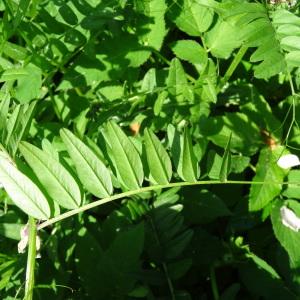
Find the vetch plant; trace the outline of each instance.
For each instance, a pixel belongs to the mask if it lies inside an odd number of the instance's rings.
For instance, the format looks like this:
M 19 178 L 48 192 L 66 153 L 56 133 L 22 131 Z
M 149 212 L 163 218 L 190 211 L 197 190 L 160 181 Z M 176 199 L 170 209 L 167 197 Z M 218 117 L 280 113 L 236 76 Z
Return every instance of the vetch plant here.
M 0 191 L 0 299 L 199 299 L 298 299 L 300 292 L 298 271 L 300 264 L 299 214 L 299 190 L 300 172 L 296 166 L 300 165 L 299 158 L 294 154 L 300 147 L 298 119 L 300 50 L 299 42 L 300 22 L 298 5 L 291 1 L 231 1 L 198 0 L 168 1 L 164 0 L 128 1 L 30 1 L 1 2 L 0 113 L 0 181 L 5 189 Z M 27 256 L 17 252 L 19 242 L 20 251 L 27 250 Z M 39 251 L 43 259 L 35 260 Z

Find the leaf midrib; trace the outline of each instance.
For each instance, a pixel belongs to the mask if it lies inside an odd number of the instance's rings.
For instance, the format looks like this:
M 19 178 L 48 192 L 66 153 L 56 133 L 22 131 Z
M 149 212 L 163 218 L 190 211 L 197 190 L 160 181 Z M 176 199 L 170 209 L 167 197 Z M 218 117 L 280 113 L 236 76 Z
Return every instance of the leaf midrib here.
M 163 161 L 160 158 L 157 151 L 154 143 L 152 139 L 151 133 L 149 132 L 147 132 L 149 137 L 149 142 L 150 140 L 151 146 L 155 149 L 155 153 L 157 158 L 160 163 L 161 166 L 164 171 L 164 173 L 163 171 L 166 182 L 169 182 L 167 171 L 167 168 L 166 170 L 164 163 L 163 165 Z
M 83 159 L 88 165 L 92 171 L 92 172 L 96 178 L 98 178 L 101 183 L 103 188 L 108 195 L 110 195 L 109 191 L 106 188 L 101 178 L 100 179 L 94 170 L 89 162 L 80 151 L 68 136 L 66 133 L 64 133 L 66 137 L 73 146 L 74 146 L 75 150 L 79 150 L 77 152 L 80 154 Z M 99 160 L 98 159 L 94 153 L 88 148 L 87 149 L 91 151 L 91 155 L 94 155 L 97 160 Z M 108 170 L 103 163 L 103 165 L 107 172 Z
M 75 200 L 75 199 L 70 192 L 66 189 L 64 185 L 61 184 L 61 183 L 49 167 L 45 164 L 43 162 L 36 154 L 31 151 L 25 146 L 24 145 L 24 143 L 22 143 L 22 146 L 25 147 L 27 150 L 28 151 L 35 157 L 36 157 L 38 161 L 44 165 L 49 172 L 55 179 L 59 184 L 66 192 L 70 197 L 73 201 L 78 208 L 79 206 Z M 44 154 L 42 150 L 38 149 L 40 151 Z M 52 159 L 51 157 L 50 161 Z M 55 163 L 57 163 L 56 160 Z
M 47 220 L 48 218 L 48 217 L 44 212 L 37 204 L 35 201 L 34 202 L 28 193 L 27 193 L 25 189 L 23 189 L 15 179 L 11 176 L 10 176 L 9 172 L 7 172 L 5 168 L 4 170 L 1 164 L 1 160 L 4 160 L 0 158 L 0 167 L 3 172 L 14 182 L 16 186 L 18 186 L 21 191 L 25 194 L 27 198 L 31 200 L 30 202 L 44 215 Z M 14 170 L 20 172 L 21 175 L 26 176 L 18 170 Z M 34 187 L 38 189 L 37 186 L 35 186 L 33 182 L 30 183 L 32 183 Z M 41 193 L 43 196 L 42 192 Z
M 111 123 L 110 125 L 111 127 L 115 136 L 117 137 L 117 141 L 121 147 L 123 153 L 126 157 L 127 159 L 125 160 L 127 165 L 129 165 L 131 174 L 133 174 L 135 180 L 138 187 L 140 186 L 138 178 L 138 176 L 134 171 L 133 165 L 132 164 L 128 158 L 126 151 L 125 151 L 123 146 L 121 142 L 120 141 L 119 136 L 114 127 Z M 128 142 L 129 143 L 131 143 L 129 139 Z M 135 147 L 134 150 L 135 151 L 136 151 Z M 128 139 L 127 135 L 126 138 Z M 133 144 L 132 147 L 134 147 Z

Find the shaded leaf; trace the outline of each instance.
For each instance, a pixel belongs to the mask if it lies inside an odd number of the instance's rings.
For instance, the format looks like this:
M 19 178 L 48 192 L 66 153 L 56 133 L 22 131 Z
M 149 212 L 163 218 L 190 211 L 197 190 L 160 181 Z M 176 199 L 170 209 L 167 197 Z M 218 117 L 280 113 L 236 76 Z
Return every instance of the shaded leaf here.
M 287 252 L 292 263 L 295 268 L 299 268 L 300 264 L 300 255 L 299 251 L 300 243 L 300 237 L 299 233 L 286 226 L 282 222 L 282 220 L 280 212 L 280 208 L 285 205 L 294 211 L 300 217 L 300 206 L 299 202 L 294 200 L 290 200 L 284 201 L 277 199 L 274 204 L 271 215 L 271 219 L 275 236 L 283 247 Z
M 256 211 L 262 209 L 279 194 L 281 190 L 281 186 L 280 182 L 282 182 L 286 173 L 287 172 L 277 166 L 276 162 L 283 151 L 282 147 L 278 147 L 273 152 L 270 148 L 266 148 L 261 151 L 258 162 L 256 168 L 256 174 L 253 179 L 254 183 L 256 181 L 264 182 L 261 184 L 253 184 L 251 187 L 249 197 L 249 207 L 250 211 Z
M 232 132 L 229 137 L 228 142 L 226 146 L 224 154 L 222 159 L 222 163 L 219 175 L 219 178 L 221 182 L 225 182 L 230 171 L 231 165 L 231 161 L 230 146 L 232 134 Z

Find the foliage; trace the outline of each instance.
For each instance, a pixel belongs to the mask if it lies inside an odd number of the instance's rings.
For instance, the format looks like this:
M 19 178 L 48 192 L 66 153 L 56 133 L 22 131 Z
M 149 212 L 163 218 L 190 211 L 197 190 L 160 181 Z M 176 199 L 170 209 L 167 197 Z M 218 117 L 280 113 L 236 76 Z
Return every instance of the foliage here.
M 300 216 L 299 199 L 299 170 L 282 169 L 276 162 L 286 153 L 299 154 L 300 145 L 298 119 L 299 114 L 300 58 L 300 18 L 298 4 L 294 1 L 174 0 L 87 0 L 51 1 L 5 0 L 0 3 L 0 182 L 3 187 L 0 191 L 0 299 L 31 299 L 28 283 L 35 284 L 32 299 L 300 299 L 300 276 L 299 228 L 286 227 L 281 210 L 283 206 Z M 27 256 L 17 251 L 19 241 L 26 244 L 27 235 L 19 231 L 29 221 L 35 219 L 39 237 L 42 241 L 41 249 L 36 248 L 33 222 L 29 227 L 30 250 Z

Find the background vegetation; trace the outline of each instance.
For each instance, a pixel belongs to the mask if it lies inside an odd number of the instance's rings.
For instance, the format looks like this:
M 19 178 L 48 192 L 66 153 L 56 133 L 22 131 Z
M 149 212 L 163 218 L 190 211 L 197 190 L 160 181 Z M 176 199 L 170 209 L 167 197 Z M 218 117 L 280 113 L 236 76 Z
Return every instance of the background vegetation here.
M 293 230 L 282 223 L 280 208 L 286 206 L 300 216 L 299 170 L 282 169 L 276 163 L 280 156 L 289 153 L 298 154 L 300 145 L 298 91 L 300 83 L 300 19 L 297 1 L 195 0 L 2 0 L 0 4 L 0 131 L 1 141 L 0 164 L 0 181 L 4 187 L 0 193 L 0 299 L 163 299 L 300 299 L 300 237 L 297 228 Z M 35 237 L 36 232 L 41 242 L 40 250 Z M 19 234 L 29 217 L 29 225 Z M 30 232 L 28 251 L 24 249 Z

